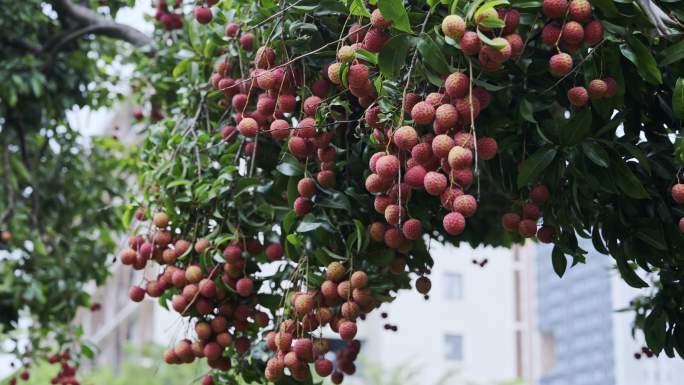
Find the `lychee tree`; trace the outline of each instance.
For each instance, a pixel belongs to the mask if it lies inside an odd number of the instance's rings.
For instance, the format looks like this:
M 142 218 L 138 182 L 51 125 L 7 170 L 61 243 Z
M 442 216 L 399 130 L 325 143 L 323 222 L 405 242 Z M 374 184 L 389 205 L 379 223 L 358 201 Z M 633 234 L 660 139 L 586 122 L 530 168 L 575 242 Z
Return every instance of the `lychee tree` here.
M 430 242 L 504 246 L 530 238 L 555 245 L 549 262 L 561 276 L 569 265 L 584 262 L 587 251 L 579 247 L 579 238 L 591 239 L 596 250 L 613 257 L 620 275 L 629 285 L 644 289 L 644 295 L 635 301 L 636 322 L 655 354 L 684 355 L 682 316 L 681 206 L 679 131 L 684 114 L 681 27 L 684 5 L 675 2 L 543 1 L 348 1 L 210 1 L 186 10 L 182 31 L 168 31 L 172 25 L 158 10 L 157 56 L 141 63 L 135 85 L 160 102 L 167 119 L 149 127 L 142 151 L 147 170 L 140 177 L 142 192 L 135 197 L 127 218 L 139 207 L 128 246 L 119 259 L 136 269 L 146 269 L 146 279 L 129 293 L 134 302 L 152 296 L 194 322 L 196 330 L 165 353 L 167 363 L 184 363 L 203 356 L 217 372 L 204 378 L 204 383 L 233 379 L 312 382 L 310 370 L 337 383 L 353 371 L 360 344 L 353 339 L 362 320 L 380 304 L 389 302 L 417 276 L 418 291 L 429 293 Z M 347 345 L 330 346 L 328 333 L 336 333 Z M 338 349 L 334 361 L 323 354 Z

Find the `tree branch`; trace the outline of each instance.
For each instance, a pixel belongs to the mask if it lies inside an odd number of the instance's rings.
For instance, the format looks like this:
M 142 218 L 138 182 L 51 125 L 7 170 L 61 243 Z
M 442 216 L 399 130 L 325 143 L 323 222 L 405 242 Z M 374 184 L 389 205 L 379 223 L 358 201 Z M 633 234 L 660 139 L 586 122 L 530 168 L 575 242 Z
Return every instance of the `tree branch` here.
M 151 44 L 152 39 L 148 36 L 136 29 L 127 25 L 115 22 L 82 5 L 72 3 L 70 0 L 52 0 L 51 2 L 59 14 L 64 16 L 68 19 L 75 21 L 77 26 L 73 31 L 66 34 L 52 44 L 52 46 L 46 47 L 43 50 L 52 52 L 70 41 L 86 34 L 102 35 L 125 41 L 135 46 L 139 47 Z

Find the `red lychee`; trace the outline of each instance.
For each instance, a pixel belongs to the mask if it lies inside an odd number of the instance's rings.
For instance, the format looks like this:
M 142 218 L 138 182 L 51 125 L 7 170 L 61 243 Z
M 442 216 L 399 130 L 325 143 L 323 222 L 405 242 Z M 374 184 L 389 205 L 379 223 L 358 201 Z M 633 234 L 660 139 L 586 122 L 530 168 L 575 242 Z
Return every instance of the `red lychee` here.
M 445 81 L 445 88 L 448 95 L 454 98 L 460 98 L 464 97 L 468 94 L 469 90 L 469 80 L 468 76 L 460 72 L 455 72 L 450 74 Z
M 524 42 L 521 36 L 516 33 L 507 35 L 504 37 L 509 44 L 511 49 L 511 57 L 515 58 L 519 57 L 522 53 L 524 48 Z
M 603 38 L 603 27 L 600 21 L 596 20 L 592 20 L 591 22 L 587 23 L 584 27 L 584 40 L 589 46 L 593 46 L 599 43 Z
M 254 58 L 255 67 L 263 69 L 267 69 L 271 67 L 275 64 L 276 57 L 275 52 L 272 48 L 263 46 L 265 47 L 259 47 L 256 52 Z
M 366 34 L 363 40 L 363 48 L 369 51 L 374 53 L 378 53 L 389 39 L 390 37 L 387 33 L 382 30 L 378 28 L 370 28 Z
M 467 195 L 462 195 L 455 198 L 453 206 L 454 210 L 462 214 L 466 218 L 470 217 L 476 213 L 477 209 L 477 202 L 473 196 L 465 194 Z
M 405 111 L 411 111 L 414 106 L 421 100 L 419 95 L 415 93 L 411 92 L 410 92 L 406 94 L 404 98 L 403 107 Z
M 600 79 L 594 79 L 589 83 L 588 88 L 588 92 L 589 96 L 593 99 L 601 98 L 605 96 L 607 92 L 607 86 L 606 82 Z
M 557 23 L 550 23 L 545 26 L 542 31 L 542 42 L 546 45 L 551 46 L 555 46 L 559 39 L 560 38 L 562 29 Z
M 544 0 L 542 10 L 545 15 L 550 18 L 558 19 L 563 17 L 568 7 L 568 0 Z
M 476 98 L 465 97 L 457 100 L 455 104 L 456 108 L 457 108 L 459 117 L 463 123 L 468 124 L 474 119 L 478 118 L 480 111 L 480 107 L 479 100 Z
M 345 341 L 349 341 L 353 340 L 356 335 L 357 331 L 357 327 L 355 323 L 351 321 L 342 321 L 339 326 L 339 334 L 341 338 Z
M 309 177 L 305 177 L 300 180 L 297 185 L 297 190 L 300 195 L 304 197 L 310 198 L 314 195 L 316 191 L 316 187 L 314 179 Z
M 535 204 L 531 203 L 527 203 L 523 205 L 522 210 L 522 215 L 524 219 L 531 219 L 536 221 L 540 216 L 540 211 L 539 207 Z
M 454 140 L 447 135 L 443 134 L 437 136 L 433 139 L 431 148 L 434 155 L 439 158 L 447 158 L 451 149 L 453 148 L 454 144 Z
M 530 199 L 537 205 L 541 205 L 545 204 L 548 200 L 550 196 L 549 190 L 545 185 L 539 184 L 532 188 L 529 194 Z
M 321 98 L 320 98 L 316 96 L 311 96 L 304 100 L 303 105 L 303 109 L 306 115 L 313 116 L 316 114 L 316 111 L 321 102 Z
M 255 119 L 248 117 L 244 117 L 238 125 L 238 129 L 241 134 L 247 137 L 255 137 L 258 131 L 259 125 Z
M 441 25 L 441 29 L 445 36 L 449 37 L 454 40 L 458 41 L 462 37 L 465 32 L 466 26 L 465 22 L 460 16 L 451 14 L 445 17 L 442 21 Z
M 569 6 L 568 13 L 571 19 L 578 22 L 581 22 L 587 19 L 591 16 L 592 10 L 590 2 L 587 0 L 571 0 Z
M 508 35 L 514 33 L 519 25 L 520 19 L 520 13 L 515 9 L 512 8 L 508 9 L 499 9 L 498 12 L 499 18 L 505 22 L 505 25 L 502 31 L 503 35 Z
M 555 236 L 555 228 L 549 225 L 543 225 L 537 232 L 537 238 L 540 242 L 545 243 L 547 244 L 552 242 Z
M 571 56 L 566 53 L 559 53 L 554 55 L 553 55 L 549 61 L 549 65 L 550 71 L 553 76 L 558 78 L 562 77 L 571 71 L 573 67 L 573 60 Z
M 461 169 L 457 170 L 451 170 L 451 177 L 457 185 L 465 189 L 471 185 L 473 180 L 473 172 L 469 169 Z
M 406 173 L 404 177 L 406 182 L 411 188 L 418 189 L 423 189 L 423 181 L 425 176 L 427 172 L 424 167 L 420 165 L 417 165 L 410 168 Z
M 398 174 L 400 167 L 400 161 L 396 156 L 392 155 L 384 155 L 377 160 L 376 167 L 377 174 L 381 177 L 386 179 L 390 179 L 394 178 Z
M 391 24 L 391 20 L 388 20 L 384 18 L 379 8 L 376 8 L 371 14 L 370 21 L 372 26 L 378 28 L 386 28 L 390 26 Z
M 449 166 L 453 169 L 462 169 L 471 166 L 473 158 L 471 150 L 464 148 L 460 146 L 455 146 L 449 151 L 448 158 L 448 162 Z
M 393 136 L 393 140 L 397 147 L 403 150 L 410 150 L 417 144 L 419 140 L 418 135 L 416 131 L 413 127 L 409 126 L 402 126 L 394 132 Z
M 679 232 L 684 233 L 684 218 L 680 218 L 679 222 L 678 223 Z
M 587 91 L 584 87 L 578 86 L 572 88 L 568 90 L 567 95 L 569 102 L 574 106 L 579 107 L 584 106 L 588 102 L 589 96 Z
M 309 198 L 299 196 L 295 199 L 293 207 L 295 213 L 297 217 L 301 217 L 310 212 L 313 208 L 313 204 Z
M 470 31 L 466 31 L 460 41 L 460 47 L 464 54 L 468 56 L 476 55 L 480 51 L 481 43 L 477 33 Z
M 420 221 L 416 219 L 410 219 L 405 221 L 402 227 L 403 234 L 406 239 L 413 240 L 419 240 L 422 235 L 422 225 Z
M 240 28 L 239 24 L 235 23 L 228 23 L 225 29 L 225 35 L 229 37 L 233 37 L 237 36 L 238 31 L 239 33 Z
M 572 45 L 580 44 L 584 39 L 584 30 L 581 24 L 575 21 L 568 21 L 563 27 L 562 36 L 562 40 L 566 43 Z
M 255 38 L 254 34 L 250 32 L 246 33 L 244 33 L 240 38 L 239 40 L 242 47 L 244 49 L 247 51 L 252 51 Z
M 439 196 L 446 189 L 447 185 L 447 179 L 445 175 L 438 172 L 431 171 L 426 174 L 424 181 L 424 187 L 427 193 L 434 196 Z
M 240 278 L 236 283 L 236 284 L 235 288 L 237 293 L 243 297 L 247 297 L 252 294 L 253 288 L 253 282 L 251 279 L 247 278 Z
M 282 259 L 283 253 L 283 249 L 282 245 L 278 243 L 274 243 L 267 246 L 265 250 L 265 253 L 269 261 L 274 261 Z
M 611 77 L 606 77 L 608 78 L 603 79 L 606 84 L 607 88 L 606 92 L 605 97 L 612 97 L 616 95 L 618 90 L 618 85 L 615 79 Z
M 535 220 L 528 219 L 524 219 L 519 222 L 518 227 L 518 231 L 521 236 L 525 238 L 529 238 L 534 236 L 537 231 L 537 224 Z
M 430 124 L 433 122 L 435 115 L 435 110 L 434 106 L 426 102 L 423 101 L 418 103 L 412 108 L 411 113 L 412 118 L 417 124 L 421 124 L 425 125 Z
M 207 7 L 203 6 L 196 6 L 194 9 L 194 14 L 197 21 L 201 24 L 206 24 L 212 21 L 213 15 L 211 9 Z
M 498 146 L 496 140 L 490 137 L 482 137 L 477 140 L 477 149 L 479 158 L 485 160 L 489 160 L 493 159 L 496 155 L 498 150 Z
M 443 226 L 446 232 L 452 235 L 457 235 L 463 232 L 465 228 L 465 220 L 464 216 L 460 213 L 456 212 L 452 212 L 448 214 L 443 218 Z
M 676 203 L 680 204 L 684 203 L 684 184 L 679 183 L 672 186 L 671 193 L 672 197 Z
M 507 231 L 514 231 L 518 229 L 518 226 L 521 220 L 520 215 L 516 213 L 509 212 L 502 215 L 501 219 L 502 227 Z
M 129 298 L 134 302 L 141 302 L 144 298 L 145 294 L 145 290 L 141 287 L 137 286 L 134 286 L 129 289 Z
M 387 246 L 391 248 L 395 249 L 399 248 L 404 241 L 404 238 L 402 234 L 398 229 L 394 228 L 389 228 L 384 235 L 384 241 Z

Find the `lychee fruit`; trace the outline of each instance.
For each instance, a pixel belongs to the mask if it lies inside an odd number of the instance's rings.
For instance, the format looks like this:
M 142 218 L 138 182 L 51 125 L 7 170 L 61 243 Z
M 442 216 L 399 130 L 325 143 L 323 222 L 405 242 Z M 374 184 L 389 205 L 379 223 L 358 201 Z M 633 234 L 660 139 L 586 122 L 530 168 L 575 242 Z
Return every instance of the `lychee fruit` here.
M 520 13 L 515 9 L 512 8 L 508 9 L 499 9 L 498 12 L 499 18 L 505 22 L 505 25 L 502 31 L 503 35 L 508 35 L 514 33 L 519 25 L 520 19 Z
M 431 147 L 433 155 L 439 158 L 447 158 L 451 149 L 454 147 L 454 140 L 449 136 L 445 134 L 442 134 L 437 136 L 433 139 Z
M 366 34 L 363 41 L 363 47 L 370 52 L 376 53 L 380 52 L 380 51 L 387 41 L 389 40 L 390 36 L 382 30 L 378 28 L 370 28 Z
M 348 36 L 351 43 L 361 43 L 363 40 L 365 36 L 367 29 L 367 27 L 362 27 L 359 23 L 355 23 L 350 26 L 347 37 Z
M 546 45 L 551 46 L 555 46 L 559 39 L 560 38 L 562 29 L 557 23 L 550 23 L 545 26 L 542 31 L 542 42 Z
M 451 212 L 446 215 L 443 219 L 443 226 L 445 230 L 448 234 L 455 235 L 462 233 L 465 228 L 465 218 L 461 213 L 457 212 Z
M 238 125 L 238 129 L 241 134 L 247 137 L 255 137 L 258 131 L 259 126 L 256 120 L 250 117 L 246 117 L 242 119 Z
M 529 198 L 537 205 L 541 205 L 545 204 L 548 200 L 550 196 L 549 190 L 545 185 L 539 184 L 532 188 L 529 194 Z
M 601 98 L 605 96 L 607 92 L 607 86 L 606 82 L 600 79 L 594 79 L 589 83 L 588 88 L 588 94 L 592 99 L 596 99 Z
M 511 57 L 515 58 L 519 57 L 522 53 L 524 49 L 524 43 L 522 38 L 518 33 L 514 33 L 505 36 L 506 41 L 509 43 L 511 51 Z
M 252 51 L 255 38 L 254 34 L 250 32 L 242 34 L 239 40 L 242 47 L 244 49 L 247 51 Z
M 476 55 L 480 50 L 481 46 L 481 42 L 476 32 L 468 31 L 464 33 L 464 34 L 460 42 L 460 47 L 464 54 L 468 56 Z
M 329 79 L 333 84 L 340 85 L 341 83 L 341 71 L 342 63 L 337 62 L 332 64 L 328 67 L 328 69 L 327 74 Z
M 253 291 L 253 282 L 251 279 L 247 278 L 240 278 L 236 283 L 235 288 L 237 293 L 243 297 L 247 297 L 251 295 Z
M 339 326 L 339 334 L 343 341 L 349 341 L 353 340 L 356 335 L 357 331 L 357 327 L 355 323 L 351 321 L 342 321 Z
M 591 3 L 587 0 L 571 0 L 569 4 L 568 13 L 571 19 L 575 21 L 580 22 L 584 21 L 590 17 L 592 12 Z
M 434 196 L 439 196 L 446 189 L 447 185 L 447 179 L 445 175 L 438 172 L 431 171 L 426 174 L 424 181 L 424 187 L 427 193 Z
M 612 97 L 616 95 L 618 90 L 618 85 L 615 79 L 611 77 L 606 77 L 608 78 L 603 79 L 606 84 L 607 88 L 606 90 L 605 97 Z
M 418 103 L 412 108 L 411 113 L 412 118 L 417 124 L 421 124 L 425 125 L 430 124 L 433 122 L 435 115 L 435 110 L 434 106 L 429 103 L 423 101 Z
M 466 25 L 465 21 L 460 16 L 451 14 L 445 17 L 441 24 L 441 28 L 444 35 L 452 39 L 457 41 L 462 38 L 463 34 L 465 33 Z
M 469 124 L 472 120 L 477 118 L 479 116 L 480 110 L 479 100 L 476 98 L 465 97 L 457 100 L 455 104 L 456 108 L 457 108 L 459 117 L 463 123 Z
M 411 153 L 412 159 L 421 164 L 424 164 L 428 162 L 432 159 L 432 148 L 430 144 L 426 142 L 423 142 L 418 144 L 412 148 Z
M 423 189 L 423 181 L 425 176 L 427 172 L 424 167 L 420 165 L 416 165 L 407 170 L 404 178 L 406 182 L 411 188 L 418 189 Z
M 269 261 L 274 261 L 282 259 L 283 255 L 283 248 L 281 244 L 277 243 L 273 243 L 273 244 L 268 245 L 265 250 L 265 253 Z
M 603 40 L 603 27 L 600 21 L 596 20 L 592 20 L 584 26 L 584 40 L 589 46 L 593 46 L 597 44 Z
M 393 140 L 397 147 L 403 150 L 410 150 L 417 144 L 419 140 L 418 135 L 416 131 L 413 127 L 407 126 L 402 126 L 394 132 Z
M 255 67 L 263 69 L 267 69 L 274 65 L 276 58 L 275 51 L 269 47 L 264 46 L 258 48 L 255 54 L 254 59 Z
M 431 283 L 430 279 L 424 276 L 421 276 L 416 280 L 415 285 L 416 290 L 421 294 L 425 295 L 428 294 L 431 288 Z
M 553 226 L 547 225 L 543 225 L 537 232 L 537 238 L 540 242 L 545 243 L 547 244 L 552 242 L 555 236 L 555 229 Z
M 562 36 L 562 40 L 566 43 L 570 45 L 575 45 L 579 44 L 583 41 L 584 37 L 584 30 L 581 24 L 575 21 L 568 21 L 563 27 Z
M 400 217 L 402 215 L 400 206 L 395 204 L 391 204 L 386 207 L 384 214 L 386 220 L 388 224 L 393 225 L 395 225 L 399 223 Z
M 336 261 L 330 263 L 326 268 L 326 279 L 330 280 L 334 282 L 338 282 L 343 279 L 346 270 L 342 263 Z
M 549 66 L 551 74 L 555 77 L 560 78 L 562 77 L 571 71 L 573 67 L 573 59 L 569 54 L 565 53 L 559 53 L 554 55 L 553 55 L 549 61 Z
M 464 97 L 468 94 L 469 90 L 469 80 L 468 76 L 460 72 L 455 72 L 450 74 L 445 81 L 445 89 L 448 95 L 454 98 L 460 98 Z
M 542 10 L 544 15 L 550 18 L 557 19 L 563 17 L 568 7 L 568 0 L 543 0 Z
M 567 95 L 569 101 L 571 105 L 578 107 L 584 106 L 588 102 L 589 96 L 587 91 L 584 87 L 578 86 L 572 88 L 568 90 Z
M 451 177 L 455 183 L 465 189 L 471 185 L 473 180 L 473 175 L 472 170 L 468 169 L 457 169 L 451 171 Z
M 372 239 L 377 242 L 382 242 L 384 239 L 384 234 L 386 230 L 386 225 L 380 222 L 373 222 L 369 227 L 369 233 Z
M 340 62 L 345 63 L 349 63 L 353 61 L 355 57 L 355 54 L 356 50 L 354 47 L 345 45 L 341 47 L 340 47 L 337 53 L 337 58 Z
M 373 193 L 380 193 L 386 191 L 390 182 L 391 184 L 391 179 L 386 179 L 379 176 L 378 174 L 372 173 L 367 177 L 365 182 L 365 186 L 368 192 Z
M 449 151 L 448 158 L 448 162 L 449 166 L 453 169 L 460 169 L 472 166 L 472 154 L 471 150 L 465 148 L 460 146 L 455 146 Z
M 320 98 L 316 96 L 311 96 L 307 98 L 306 98 L 303 103 L 303 109 L 306 115 L 313 116 L 316 114 L 316 111 L 321 102 L 321 98 Z
M 453 105 L 449 104 L 443 104 L 439 106 L 435 112 L 435 124 L 448 130 L 454 128 L 458 122 L 458 110 Z
M 680 204 L 684 203 L 684 184 L 678 183 L 672 186 L 671 193 L 672 197 L 676 203 Z
M 402 227 L 403 234 L 406 239 L 411 240 L 418 240 L 422 235 L 422 226 L 421 222 L 417 219 L 410 219 L 405 221 Z
M 384 241 L 387 246 L 391 248 L 395 249 L 399 248 L 404 241 L 405 240 L 402 234 L 398 229 L 394 228 L 389 228 L 384 235 Z
M 495 139 L 488 137 L 482 137 L 477 140 L 477 149 L 479 158 L 485 160 L 489 160 L 493 159 L 496 155 L 498 150 L 498 145 Z
M 144 298 L 145 294 L 145 290 L 141 287 L 137 286 L 134 286 L 129 289 L 129 298 L 134 302 L 141 302 Z
M 419 95 L 415 93 L 411 92 L 410 92 L 406 94 L 404 98 L 403 107 L 405 111 L 411 111 L 416 104 L 421 101 L 421 99 Z
M 678 223 L 679 232 L 684 233 L 684 218 L 680 218 L 679 222 Z
M 314 195 L 316 191 L 316 187 L 314 179 L 309 177 L 305 177 L 300 180 L 297 185 L 297 190 L 300 195 L 304 197 L 310 198 Z
M 531 203 L 527 203 L 523 205 L 522 210 L 522 215 L 524 219 L 528 219 L 537 220 L 540 216 L 540 207 L 535 204 Z
M 321 357 L 321 358 L 317 359 L 314 365 L 314 368 L 317 374 L 321 377 L 326 377 L 330 375 L 332 373 L 333 369 L 333 362 L 325 358 Z
M 381 177 L 387 179 L 391 179 L 397 176 L 400 168 L 400 161 L 396 156 L 392 155 L 384 155 L 377 160 L 376 167 L 377 174 Z
M 391 20 L 388 20 L 384 18 L 379 8 L 376 8 L 371 14 L 370 21 L 372 26 L 378 28 L 386 28 L 390 26 L 391 24 Z
M 475 21 L 478 27 L 482 31 L 488 31 L 492 29 L 483 24 L 484 19 L 498 19 L 498 12 L 493 8 L 482 9 L 478 10 L 475 14 Z
M 518 226 L 521 220 L 521 218 L 519 214 L 511 212 L 502 215 L 501 220 L 502 227 L 507 231 L 514 231 L 518 229 Z
M 529 238 L 534 236 L 537 231 L 537 224 L 535 220 L 528 219 L 524 219 L 519 222 L 518 227 L 518 231 L 521 236 L 525 238 Z
M 293 206 L 294 211 L 297 217 L 301 217 L 310 212 L 313 208 L 313 204 L 310 199 L 300 196 L 295 199 Z
M 462 214 L 466 218 L 470 217 L 476 213 L 477 209 L 477 202 L 472 195 L 466 194 L 467 195 L 462 195 L 455 198 L 453 206 L 454 210 Z
M 239 24 L 235 23 L 228 23 L 225 29 L 225 35 L 229 37 L 233 37 L 237 36 L 238 31 L 239 33 L 240 28 Z

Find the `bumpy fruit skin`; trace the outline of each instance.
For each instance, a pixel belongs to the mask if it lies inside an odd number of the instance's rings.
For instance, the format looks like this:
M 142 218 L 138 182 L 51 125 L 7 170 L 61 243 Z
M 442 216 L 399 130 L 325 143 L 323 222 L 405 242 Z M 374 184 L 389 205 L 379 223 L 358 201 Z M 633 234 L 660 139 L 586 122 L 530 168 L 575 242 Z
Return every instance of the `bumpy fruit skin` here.
M 518 229 L 518 226 L 521 220 L 521 218 L 519 214 L 510 212 L 511 213 L 506 213 L 502 215 L 501 222 L 503 228 L 507 231 L 514 231 Z
M 238 129 L 241 134 L 247 137 L 255 137 L 257 133 L 259 125 L 255 119 L 248 117 L 244 117 L 238 125 Z
M 457 235 L 463 232 L 465 228 L 465 220 L 464 216 L 460 213 L 456 212 L 453 212 L 446 215 L 443 219 L 443 226 L 446 232 L 452 235 Z
M 342 321 L 339 326 L 339 334 L 341 338 L 345 341 L 349 341 L 353 340 L 356 335 L 357 331 L 357 327 L 355 323 L 351 321 Z
M 411 110 L 411 116 L 414 121 L 418 124 L 426 125 L 432 123 L 434 119 L 435 115 L 435 109 L 433 105 L 429 103 L 423 101 L 416 104 Z
M 386 28 L 390 26 L 391 24 L 391 20 L 388 20 L 384 18 L 379 8 L 376 8 L 371 14 L 371 16 L 370 21 L 372 26 L 378 28 Z
M 394 225 L 398 224 L 401 216 L 401 209 L 399 205 L 393 204 L 391 204 L 386 207 L 384 214 L 386 220 L 388 224 L 393 225 Z
M 454 140 L 448 135 L 443 134 L 437 136 L 433 139 L 431 148 L 433 155 L 439 158 L 447 158 L 451 149 L 454 147 Z
M 391 179 L 397 176 L 400 169 L 400 161 L 396 156 L 392 155 L 384 155 L 377 160 L 376 167 L 377 174 L 381 177 L 387 179 Z
M 435 123 L 441 127 L 447 129 L 453 129 L 458 122 L 458 110 L 453 105 L 449 104 L 443 104 L 436 108 L 435 119 Z
M 342 263 L 334 261 L 330 263 L 326 268 L 326 279 L 330 280 L 334 282 L 340 282 L 344 277 L 346 270 Z
M 684 203 L 684 184 L 678 183 L 673 186 L 671 190 L 671 194 L 673 199 L 679 204 L 680 204 Z
M 421 165 L 417 165 L 410 168 L 406 173 L 404 179 L 409 186 L 414 189 L 423 189 L 423 181 L 425 176 L 427 172 L 425 168 Z
M 309 198 L 303 197 L 299 196 L 301 197 L 296 198 L 293 206 L 295 213 L 297 217 L 301 217 L 308 213 L 312 210 L 313 206 L 313 204 Z
M 504 37 L 509 44 L 511 49 L 511 57 L 516 58 L 520 56 L 523 52 L 524 47 L 524 43 L 522 37 L 516 33 L 507 35 Z
M 603 27 L 599 20 L 593 20 L 584 26 L 584 37 L 585 41 L 589 46 L 593 46 L 599 43 L 603 38 Z
M 521 236 L 525 238 L 529 238 L 534 236 L 537 231 L 537 224 L 535 220 L 527 219 L 522 219 L 518 225 L 518 231 Z
M 276 56 L 275 51 L 270 47 L 259 47 L 255 53 L 255 57 L 254 61 L 257 68 L 265 69 L 269 68 L 275 64 Z
M 443 207 L 449 210 L 453 210 L 453 204 L 456 198 L 464 194 L 461 189 L 457 188 L 450 187 L 445 190 L 440 196 L 440 201 Z
M 550 71 L 553 76 L 558 78 L 562 77 L 571 71 L 573 67 L 573 59 L 569 54 L 565 53 L 558 53 L 551 57 L 549 61 L 549 65 Z
M 584 30 L 581 24 L 575 21 L 569 21 L 564 25 L 562 35 L 562 40 L 566 43 L 571 45 L 575 45 L 579 44 L 583 41 L 584 37 Z
M 561 34 L 562 29 L 558 24 L 554 23 L 549 23 L 551 24 L 546 25 L 542 31 L 542 42 L 546 45 L 550 46 L 554 46 L 559 39 Z
M 472 165 L 473 158 L 472 151 L 463 147 L 459 146 L 455 146 L 449 151 L 448 158 L 447 157 L 449 166 L 453 169 L 462 169 L 468 167 Z
M 396 130 L 393 136 L 393 140 L 397 147 L 403 150 L 410 150 L 418 143 L 419 139 L 418 135 L 416 131 L 413 127 L 407 126 L 403 126 Z
M 405 221 L 402 227 L 402 230 L 405 238 L 411 240 L 419 240 L 422 235 L 422 225 L 420 221 L 416 219 L 410 219 Z
M 348 73 L 348 80 L 350 87 L 361 87 L 368 81 L 369 77 L 369 70 L 367 66 L 363 64 L 355 64 L 350 67 Z
M 461 39 L 460 44 L 461 49 L 465 55 L 470 56 L 475 55 L 479 52 L 481 47 L 481 43 L 479 38 L 476 33 L 471 31 L 466 31 Z
M 590 2 L 587 0 L 571 0 L 569 6 L 568 13 L 571 19 L 575 21 L 581 22 L 587 20 L 591 16 L 592 10 Z
M 382 30 L 378 28 L 370 28 L 366 34 L 363 40 L 363 47 L 367 50 L 374 53 L 378 53 L 389 39 L 389 35 Z
M 300 195 L 305 197 L 310 198 L 314 195 L 316 191 L 316 187 L 314 179 L 309 177 L 305 177 L 300 180 L 297 185 L 297 189 Z
M 342 63 L 340 63 L 336 62 L 336 63 L 331 64 L 328 68 L 327 74 L 329 79 L 333 84 L 340 85 L 341 83 L 341 71 Z
M 247 278 L 240 278 L 236 283 L 236 292 L 243 297 L 247 297 L 251 295 L 253 290 L 253 282 L 251 279 Z
M 553 240 L 555 236 L 555 228 L 549 225 L 543 225 L 537 232 L 537 238 L 540 242 L 548 244 L 549 243 L 553 242 Z
M 228 37 L 233 37 L 237 36 L 238 31 L 239 33 L 240 28 L 239 24 L 235 23 L 230 23 L 226 26 L 225 31 L 225 35 Z
M 344 63 L 348 63 L 352 62 L 355 56 L 356 49 L 354 47 L 345 45 L 345 46 L 340 47 L 340 48 L 337 53 L 337 57 L 339 61 Z
M 546 203 L 550 197 L 550 193 L 547 187 L 543 184 L 539 184 L 532 188 L 529 194 L 529 198 L 537 205 L 542 205 Z
M 574 87 L 568 90 L 567 95 L 569 101 L 573 106 L 580 107 L 586 105 L 589 99 L 589 95 L 587 91 L 584 87 L 578 86 L 579 87 Z
M 460 16 L 456 15 L 447 15 L 443 20 L 441 26 L 442 31 L 444 35 L 451 38 L 451 39 L 458 40 L 462 37 L 465 32 L 466 27 L 466 23 Z
M 252 51 L 253 47 L 253 43 L 255 39 L 255 35 L 250 32 L 249 32 L 242 35 L 239 40 L 241 45 L 244 49 L 248 51 Z
M 321 377 L 326 377 L 330 375 L 332 373 L 333 369 L 333 365 L 332 361 L 329 360 L 324 358 L 320 358 L 314 363 L 314 368 L 317 374 Z
M 488 8 L 484 10 L 478 10 L 475 14 L 475 21 L 479 29 L 483 31 L 488 31 L 492 29 L 481 22 L 486 19 L 498 19 L 498 12 L 493 8 Z
M 606 92 L 605 97 L 612 97 L 616 95 L 618 90 L 618 85 L 615 79 L 611 77 L 606 77 L 608 78 L 603 79 L 606 84 L 607 88 Z
M 518 11 L 512 8 L 510 9 L 499 9 L 498 12 L 499 19 L 503 20 L 505 22 L 505 26 L 502 30 L 502 34 L 507 35 L 511 34 L 515 32 L 519 24 L 520 20 L 520 15 Z
M 455 72 L 450 74 L 445 81 L 445 88 L 448 95 L 454 98 L 460 98 L 464 97 L 468 94 L 469 90 L 469 80 L 468 76 L 460 72 Z
M 475 198 L 471 195 L 466 194 L 455 198 L 454 202 L 453 207 L 455 211 L 460 213 L 467 218 L 472 216 L 476 213 L 477 209 L 477 202 Z
M 588 92 L 589 96 L 593 99 L 601 98 L 605 96 L 608 88 L 606 82 L 600 79 L 594 79 L 589 83 L 588 88 Z
M 536 220 L 540 217 L 541 213 L 539 207 L 535 204 L 531 203 L 527 203 L 523 205 L 522 210 L 523 218 L 525 219 L 529 219 Z
M 555 19 L 563 17 L 568 7 L 568 0 L 544 0 L 542 10 L 545 15 L 550 18 L 554 18 Z
M 485 160 L 490 160 L 497 156 L 498 149 L 498 145 L 495 139 L 488 137 L 480 137 L 477 142 L 477 149 L 479 158 Z

